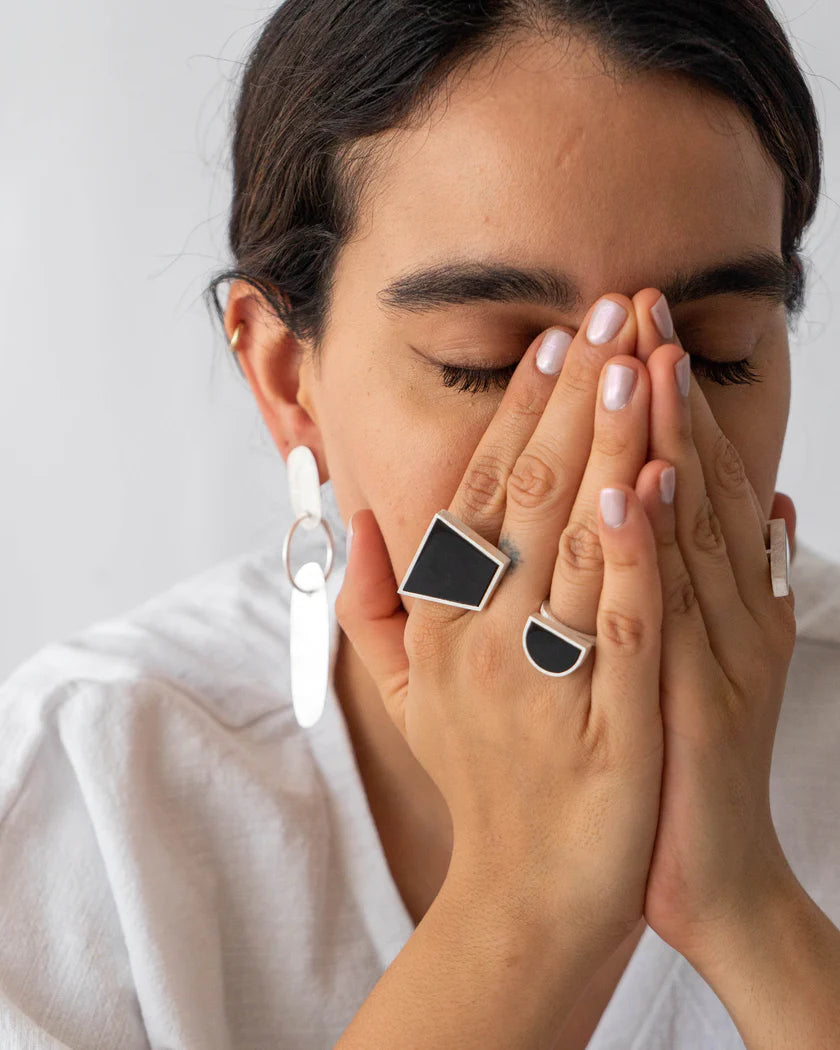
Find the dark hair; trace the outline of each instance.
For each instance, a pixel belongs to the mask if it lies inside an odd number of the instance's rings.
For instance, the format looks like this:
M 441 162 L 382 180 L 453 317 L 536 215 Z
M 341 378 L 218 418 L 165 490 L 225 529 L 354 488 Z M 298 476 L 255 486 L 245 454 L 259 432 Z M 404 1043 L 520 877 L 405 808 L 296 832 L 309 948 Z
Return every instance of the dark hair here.
M 252 285 L 280 320 L 318 356 L 328 324 L 332 282 L 340 249 L 351 239 L 366 186 L 374 176 L 383 141 L 366 139 L 390 129 L 416 126 L 430 111 L 439 91 L 491 50 L 524 34 L 582 33 L 593 40 L 605 57 L 626 73 L 652 71 L 678 74 L 736 103 L 752 120 L 763 146 L 784 175 L 785 197 L 781 250 L 791 277 L 786 305 L 790 317 L 801 310 L 805 293 L 800 241 L 816 210 L 821 185 L 822 143 L 813 99 L 780 23 L 763 0 L 434 0 L 285 0 L 266 22 L 245 66 L 235 110 L 232 146 L 233 194 L 228 236 L 235 267 L 214 276 L 204 294 L 223 324 L 217 289 L 220 283 L 238 278 Z

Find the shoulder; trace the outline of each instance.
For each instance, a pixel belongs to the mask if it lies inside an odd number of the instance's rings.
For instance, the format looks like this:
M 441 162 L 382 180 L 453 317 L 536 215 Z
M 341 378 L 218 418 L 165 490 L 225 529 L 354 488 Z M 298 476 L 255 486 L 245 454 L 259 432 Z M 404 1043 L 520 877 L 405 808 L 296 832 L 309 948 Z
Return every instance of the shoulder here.
M 138 679 L 157 680 L 201 694 L 217 707 L 220 720 L 247 720 L 268 698 L 264 695 L 267 688 L 275 701 L 286 692 L 286 652 L 288 625 L 288 588 L 278 551 L 269 546 L 217 564 L 166 589 L 121 614 L 98 621 L 70 636 L 42 647 L 22 663 L 0 685 L 0 717 L 19 704 L 47 709 L 77 694 L 124 694 Z M 231 703 L 230 690 L 237 690 L 236 703 Z
M 79 757 L 79 715 L 101 699 L 99 683 L 61 678 L 57 665 L 36 654 L 0 687 L 0 739 L 4 740 L 0 763 L 0 896 L 7 906 L 0 910 L 0 1043 L 3 1047 L 117 1045 L 129 1048 L 149 1045 L 136 1007 L 132 971 L 107 862 L 114 835 L 96 819 L 97 796 L 109 792 L 107 777 L 93 777 L 102 786 L 92 790 L 89 763 Z M 95 732 L 82 732 L 89 751 L 96 738 Z
M 0 911 L 0 1046 L 48 1045 L 48 1030 L 66 1046 L 147 1046 L 139 1009 L 162 1025 L 176 1007 L 192 1017 L 197 989 L 183 984 L 188 973 L 213 983 L 218 961 L 207 944 L 219 911 L 236 907 L 231 888 L 248 884 L 257 908 L 268 905 L 280 864 L 301 864 L 300 835 L 315 834 L 324 817 L 323 789 L 314 757 L 294 718 L 288 686 L 288 591 L 278 550 L 269 547 L 212 567 L 127 611 L 37 650 L 0 685 L 0 897 L 10 905 Z M 207 1031 L 223 1031 L 223 997 L 216 987 L 200 1021 Z M 204 1034 L 190 1045 L 208 1045 Z
M 0 737 L 4 742 L 0 763 L 0 820 L 12 805 L 41 749 L 59 747 L 78 762 L 88 755 L 103 775 L 109 764 L 123 762 L 132 741 L 143 739 L 155 746 L 186 750 L 194 737 L 230 738 L 261 719 L 271 719 L 275 732 L 290 745 L 297 732 L 290 697 L 288 657 L 288 588 L 278 549 L 274 545 L 222 562 L 173 586 L 120 615 L 101 620 L 67 638 L 42 646 L 0 683 Z

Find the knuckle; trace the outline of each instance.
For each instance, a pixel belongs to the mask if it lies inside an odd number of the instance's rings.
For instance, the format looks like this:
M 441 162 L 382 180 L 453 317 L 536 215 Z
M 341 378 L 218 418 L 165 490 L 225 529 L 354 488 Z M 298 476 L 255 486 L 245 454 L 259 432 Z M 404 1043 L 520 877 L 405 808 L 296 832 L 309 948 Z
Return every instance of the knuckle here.
M 624 612 L 616 607 L 607 606 L 598 609 L 596 631 L 599 641 L 606 641 L 623 656 L 635 656 L 648 650 L 653 640 L 653 630 L 638 615 Z
M 603 571 L 604 557 L 598 532 L 584 521 L 576 520 L 569 522 L 561 534 L 558 547 L 558 562 L 570 570 L 595 574 Z
M 577 362 L 571 361 L 564 365 L 561 376 L 563 392 L 573 399 L 591 400 L 597 387 L 597 377 L 600 370 L 600 360 L 594 360 L 588 364 L 584 361 L 577 360 Z
M 617 457 L 626 452 L 629 446 L 628 435 L 619 428 L 610 426 L 597 429 L 593 444 L 595 453 L 607 457 Z
M 517 387 L 516 392 L 512 391 L 512 400 L 511 411 L 516 418 L 536 422 L 542 417 L 546 402 L 546 396 L 544 390 L 536 386 L 525 384 L 521 387 Z
M 611 569 L 620 574 L 634 574 L 641 568 L 645 566 L 645 558 L 640 550 L 632 549 L 621 550 L 615 553 L 611 560 Z
M 697 596 L 690 576 L 686 573 L 674 581 L 669 583 L 665 590 L 663 601 L 663 615 L 666 619 L 671 616 L 678 617 L 689 614 L 698 604 Z
M 440 658 L 441 641 L 439 632 L 436 625 L 427 617 L 414 615 L 418 611 L 413 608 L 406 621 L 403 638 L 404 649 L 411 662 L 420 663 L 432 661 Z
M 467 514 L 479 517 L 503 511 L 506 497 L 507 482 L 505 466 L 499 458 L 489 453 L 479 457 L 469 465 L 463 479 L 460 496 Z
M 526 449 L 517 458 L 507 483 L 507 500 L 528 509 L 541 505 L 557 488 L 557 476 L 545 457 L 530 449 Z
M 737 497 L 743 493 L 747 481 L 745 469 L 741 458 L 733 443 L 721 432 L 715 442 L 713 459 L 716 478 L 721 488 L 726 495 Z
M 725 541 L 719 519 L 709 496 L 706 494 L 695 520 L 693 529 L 692 538 L 698 549 L 714 556 L 721 557 L 725 556 Z

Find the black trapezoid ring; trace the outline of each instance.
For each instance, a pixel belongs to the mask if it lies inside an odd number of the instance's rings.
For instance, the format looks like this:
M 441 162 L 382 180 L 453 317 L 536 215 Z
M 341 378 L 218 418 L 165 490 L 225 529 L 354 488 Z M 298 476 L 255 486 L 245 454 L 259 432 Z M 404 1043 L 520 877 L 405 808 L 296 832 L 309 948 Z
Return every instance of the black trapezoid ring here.
M 399 594 L 476 611 L 483 610 L 512 560 L 508 556 L 444 508 L 434 515 L 398 589 Z
M 550 613 L 549 602 L 546 598 L 541 604 L 539 613 L 530 614 L 523 630 L 522 639 L 523 648 L 530 663 L 539 671 L 550 676 L 558 677 L 570 674 L 580 667 L 596 643 L 596 636 L 578 631 L 559 621 Z

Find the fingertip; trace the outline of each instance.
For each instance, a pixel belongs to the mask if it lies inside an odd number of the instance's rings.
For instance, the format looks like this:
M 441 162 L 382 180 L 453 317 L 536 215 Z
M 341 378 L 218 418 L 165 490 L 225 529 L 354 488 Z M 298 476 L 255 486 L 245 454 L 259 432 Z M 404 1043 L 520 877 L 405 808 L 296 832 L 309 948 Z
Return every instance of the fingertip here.
M 676 474 L 675 467 L 668 463 L 661 471 L 659 475 L 659 491 L 660 499 L 663 505 L 672 510 L 674 501 L 676 482 Z
M 619 483 L 614 485 L 602 488 L 599 495 L 599 520 L 602 526 L 611 531 L 620 528 L 624 525 L 630 513 L 632 496 L 629 487 Z
M 347 522 L 348 557 L 352 548 L 360 544 L 369 545 L 371 540 L 369 518 L 371 518 L 378 531 L 378 524 L 372 509 L 368 507 L 357 508 L 351 515 Z
M 637 487 L 638 496 L 649 521 L 655 537 L 660 542 L 673 537 L 675 526 L 674 498 L 676 478 L 675 466 L 664 460 L 655 460 L 646 464 L 639 476 Z
M 643 319 L 660 300 L 662 296 L 661 290 L 653 286 L 649 286 L 640 290 L 633 295 L 632 301 L 640 319 Z

